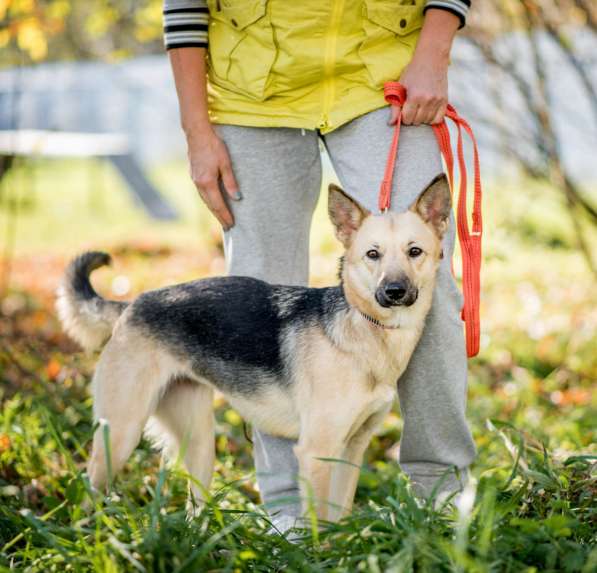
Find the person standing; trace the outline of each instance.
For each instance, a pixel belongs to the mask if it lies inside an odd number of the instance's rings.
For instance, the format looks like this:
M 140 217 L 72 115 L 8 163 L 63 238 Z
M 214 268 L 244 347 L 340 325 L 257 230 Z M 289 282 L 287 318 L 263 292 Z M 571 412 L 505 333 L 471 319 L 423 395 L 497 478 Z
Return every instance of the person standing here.
M 203 201 L 223 226 L 225 255 L 229 274 L 250 276 L 278 284 L 306 285 L 308 281 L 308 255 L 311 220 L 321 187 L 321 163 L 319 141 L 323 142 L 344 190 L 366 208 L 376 212 L 377 196 L 398 111 L 384 102 L 383 83 L 398 80 L 407 88 L 407 99 L 402 111 L 403 126 L 392 194 L 392 210 L 404 210 L 442 168 L 438 146 L 430 125 L 443 121 L 448 99 L 447 73 L 453 37 L 465 23 L 470 0 L 241 0 L 164 0 L 164 36 L 177 89 L 182 127 L 186 136 L 191 176 Z M 467 360 L 461 318 L 462 297 L 449 270 L 455 237 L 453 221 L 444 240 L 445 257 L 440 268 L 433 304 L 423 335 L 397 388 L 404 423 L 399 459 L 418 496 L 449 495 L 461 489 L 476 451 L 466 419 Z M 300 510 L 296 460 L 292 441 L 254 431 L 254 455 L 260 492 L 278 530 L 291 528 Z

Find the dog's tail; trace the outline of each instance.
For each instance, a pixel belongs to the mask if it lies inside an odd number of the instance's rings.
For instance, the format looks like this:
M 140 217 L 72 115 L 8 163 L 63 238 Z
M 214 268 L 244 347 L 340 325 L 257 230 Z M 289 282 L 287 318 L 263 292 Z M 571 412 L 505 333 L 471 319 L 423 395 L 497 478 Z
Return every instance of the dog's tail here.
M 114 326 L 120 315 L 129 303 L 107 300 L 98 295 L 90 283 L 89 276 L 93 270 L 111 263 L 111 258 L 108 254 L 101 252 L 86 252 L 75 258 L 68 267 L 57 293 L 56 308 L 64 329 L 69 336 L 82 345 L 85 350 L 93 350 L 99 348 L 111 334 Z

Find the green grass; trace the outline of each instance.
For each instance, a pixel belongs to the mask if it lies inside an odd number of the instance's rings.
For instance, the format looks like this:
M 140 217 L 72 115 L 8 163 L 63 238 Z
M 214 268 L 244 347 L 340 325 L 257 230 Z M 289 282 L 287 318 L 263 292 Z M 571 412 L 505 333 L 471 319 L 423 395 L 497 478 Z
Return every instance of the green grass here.
M 18 205 L 16 250 L 18 254 L 49 252 L 66 254 L 99 244 L 130 242 L 148 235 L 148 230 L 168 244 L 179 245 L 191 240 L 196 248 L 200 248 L 206 230 L 210 228 L 210 216 L 199 207 L 199 202 L 190 200 L 196 193 L 183 165 L 179 163 L 162 166 L 152 174 L 152 180 L 181 214 L 181 220 L 174 223 L 152 221 L 150 225 L 143 211 L 137 208 L 122 179 L 109 163 L 97 160 L 60 160 L 39 159 L 28 161 L 25 166 L 19 165 L 7 175 L 1 186 L 4 196 L 1 223 L 6 222 L 8 205 Z
M 52 309 L 52 293 L 67 258 L 84 247 L 106 248 L 117 255 L 114 268 L 97 272 L 97 288 L 110 295 L 118 277 L 130 280 L 129 296 L 142 290 L 194 277 L 223 272 L 221 241 L 211 218 L 195 199 L 182 164 L 161 165 L 152 175 L 185 215 L 177 224 L 154 224 L 133 207 L 115 175 L 106 168 L 101 194 L 93 193 L 84 185 L 100 166 L 83 163 L 41 162 L 34 168 L 14 172 L 1 185 L 0 235 L 5 239 L 9 210 L 18 208 L 10 288 L 0 307 L 0 571 L 346 571 L 597 572 L 595 480 L 595 382 L 597 371 L 594 281 L 576 250 L 570 227 L 554 192 L 535 183 L 491 185 L 486 189 L 486 234 L 483 285 L 483 338 L 481 355 L 470 363 L 469 415 L 479 455 L 472 469 L 474 505 L 460 512 L 449 505 L 435 509 L 414 499 L 408 482 L 392 458 L 391 447 L 399 440 L 403 421 L 392 413 L 370 447 L 360 481 L 354 514 L 342 523 L 304 532 L 297 544 L 267 533 L 270 525 L 260 506 L 252 472 L 251 450 L 238 416 L 220 400 L 217 405 L 217 473 L 208 507 L 202 516 L 189 522 L 185 515 L 186 478 L 180 468 L 166 468 L 145 441 L 139 446 L 106 499 L 92 498 L 83 472 L 93 430 L 88 385 L 95 357 L 85 357 L 61 334 Z M 315 285 L 334 281 L 336 247 L 321 204 L 315 216 L 312 245 L 312 275 Z

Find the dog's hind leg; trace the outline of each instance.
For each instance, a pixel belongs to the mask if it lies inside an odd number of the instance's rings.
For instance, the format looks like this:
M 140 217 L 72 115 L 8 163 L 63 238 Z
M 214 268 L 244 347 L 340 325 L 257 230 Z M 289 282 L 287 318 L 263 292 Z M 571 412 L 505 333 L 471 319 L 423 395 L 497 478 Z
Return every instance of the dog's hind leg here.
M 180 456 L 191 478 L 189 506 L 189 511 L 194 514 L 201 510 L 207 489 L 209 488 L 212 476 L 215 456 L 213 398 L 213 390 L 208 386 L 186 379 L 178 379 L 172 382 L 160 400 L 154 415 L 156 424 L 151 427 L 151 434 L 165 434 L 165 452 L 168 458 L 175 459 Z
M 109 480 L 121 469 L 139 442 L 144 426 L 157 405 L 160 395 L 168 380 L 168 375 L 164 358 L 146 341 L 142 340 L 140 336 L 121 332 L 113 337 L 106 346 L 100 358 L 93 380 L 94 416 L 99 425 L 94 435 L 92 451 L 88 467 L 91 485 L 98 490 L 104 488 Z M 109 438 L 109 448 L 105 441 Z

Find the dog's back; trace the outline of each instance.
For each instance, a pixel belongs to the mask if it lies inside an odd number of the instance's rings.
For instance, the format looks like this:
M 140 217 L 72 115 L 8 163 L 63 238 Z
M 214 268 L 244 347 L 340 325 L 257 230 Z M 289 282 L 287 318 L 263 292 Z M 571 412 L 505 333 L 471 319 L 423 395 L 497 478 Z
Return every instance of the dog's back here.
M 87 349 L 95 349 L 108 339 L 123 312 L 122 328 L 132 329 L 189 366 L 197 377 L 208 381 L 220 390 L 237 394 L 249 394 L 268 384 L 288 385 L 291 381 L 287 363 L 289 352 L 288 347 L 301 330 L 318 323 L 324 331 L 336 312 L 348 309 L 340 286 L 320 289 L 267 284 L 263 281 L 247 277 L 220 277 L 204 279 L 145 292 L 131 303 L 106 300 L 95 291 L 89 279 L 91 271 L 111 262 L 108 254 L 90 251 L 77 257 L 68 268 L 59 292 L 57 307 L 66 331 Z
M 286 340 L 313 322 L 324 323 L 334 308 L 330 301 L 339 299 L 339 288 L 318 289 L 273 285 L 248 277 L 219 277 L 196 281 L 144 293 L 131 305 L 127 321 L 182 360 L 189 360 L 196 375 L 209 381 L 223 391 L 243 394 L 254 392 L 262 385 L 274 382 L 284 385 L 290 383 L 285 352 Z

